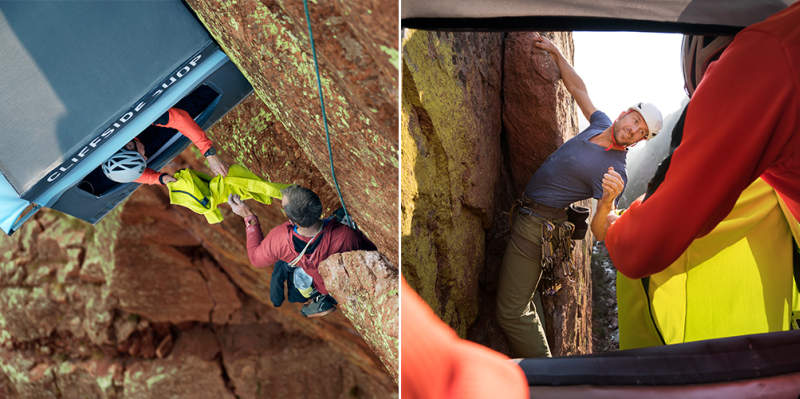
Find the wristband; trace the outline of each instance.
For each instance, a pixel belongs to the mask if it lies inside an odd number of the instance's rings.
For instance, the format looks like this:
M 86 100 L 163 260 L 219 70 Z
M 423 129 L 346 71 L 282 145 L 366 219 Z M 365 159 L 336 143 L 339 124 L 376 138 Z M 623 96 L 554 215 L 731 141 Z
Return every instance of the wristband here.
M 163 177 L 170 175 L 167 173 L 161 173 L 158 178 L 160 184 L 165 185 L 167 184 L 165 182 L 164 184 Z
M 204 153 L 204 157 L 207 157 L 212 156 L 217 154 L 216 149 L 213 147 L 211 147 Z
M 244 220 L 247 227 L 255 225 L 258 221 L 255 215 L 251 215 L 244 218 Z

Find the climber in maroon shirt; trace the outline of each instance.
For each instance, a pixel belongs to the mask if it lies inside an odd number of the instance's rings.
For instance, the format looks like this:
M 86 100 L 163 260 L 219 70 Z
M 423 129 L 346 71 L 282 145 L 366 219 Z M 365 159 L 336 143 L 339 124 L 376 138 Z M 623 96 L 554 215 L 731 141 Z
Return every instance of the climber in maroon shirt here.
M 286 262 L 291 266 L 299 267 L 312 278 L 316 292 L 311 295 L 311 299 L 303 306 L 302 313 L 309 318 L 323 316 L 335 310 L 336 300 L 329 294 L 318 269 L 319 263 L 326 259 L 332 254 L 356 250 L 375 250 L 375 246 L 360 232 L 340 223 L 333 218 L 321 219 L 322 207 L 320 199 L 312 190 L 296 185 L 292 185 L 281 190 L 283 211 L 289 220 L 272 229 L 264 238 L 257 218 L 243 201 L 235 194 L 230 195 L 228 201 L 234 213 L 244 218 L 246 226 L 248 256 L 253 266 L 258 268 L 270 266 L 280 260 Z
M 800 218 L 800 85 L 800 1 L 765 20 L 750 26 L 738 33 L 717 61 L 710 65 L 693 95 L 686 111 L 682 141 L 673 154 L 669 168 L 659 188 L 645 202 L 635 201 L 621 217 L 609 212 L 607 233 L 598 235 L 598 239 L 604 239 L 613 264 L 623 274 L 631 278 L 640 278 L 664 270 L 683 252 L 694 239 L 708 233 L 730 212 L 741 192 L 759 176 L 773 187 L 795 218 Z
M 177 180 L 172 176 L 166 173 L 160 173 L 146 167 L 146 158 L 144 145 L 135 137 L 116 153 L 103 163 L 102 168 L 105 175 L 114 182 L 125 183 L 134 182 L 144 184 L 165 184 Z M 227 172 L 227 168 L 217 155 L 212 143 L 200 127 L 186 111 L 178 108 L 170 108 L 168 112 L 153 124 L 157 126 L 171 128 L 177 130 L 192 141 L 205 156 L 212 171 L 217 174 L 225 176 Z

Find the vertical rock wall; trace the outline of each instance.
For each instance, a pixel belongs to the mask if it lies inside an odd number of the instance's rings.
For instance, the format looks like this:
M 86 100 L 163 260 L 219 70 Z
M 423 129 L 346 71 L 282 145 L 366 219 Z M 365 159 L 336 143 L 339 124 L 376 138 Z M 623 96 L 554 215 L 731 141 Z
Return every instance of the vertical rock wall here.
M 402 147 L 402 240 L 403 250 L 402 269 L 406 279 L 444 320 L 456 329 L 462 336 L 478 314 L 478 276 L 484 264 L 484 231 L 490 224 L 494 206 L 493 188 L 497 181 L 500 164 L 502 37 L 500 33 L 456 33 L 408 31 L 403 41 L 403 103 L 401 121 Z
M 571 96 L 560 80 L 560 72 L 553 58 L 545 51 L 535 47 L 532 33 L 508 33 L 504 43 L 503 94 L 503 128 L 508 147 L 507 158 L 515 193 L 521 193 L 534 171 L 543 163 L 545 159 L 565 141 L 577 133 L 577 117 Z M 559 47 L 566 59 L 571 60 L 574 52 L 570 33 L 557 32 L 546 34 Z
M 312 27 L 318 57 L 337 179 L 348 210 L 361 228 L 387 257 L 396 265 L 398 260 L 397 213 L 398 142 L 397 127 L 397 2 L 388 0 L 309 2 Z M 254 87 L 255 92 L 265 105 L 260 118 L 266 125 L 297 142 L 287 146 L 298 152 L 292 156 L 304 159 L 328 185 L 333 185 L 321 112 L 313 59 L 302 1 L 279 0 L 240 0 L 235 2 L 215 0 L 188 0 L 189 5 Z M 225 150 L 233 156 L 252 159 L 256 167 L 260 159 L 273 157 L 284 149 L 275 147 L 271 138 L 220 131 L 231 146 Z M 257 174 L 277 180 L 274 169 L 254 168 Z
M 507 343 L 494 318 L 497 279 L 510 228 L 508 211 L 530 177 L 552 151 L 577 132 L 577 118 L 571 97 L 559 80 L 559 72 L 553 60 L 544 52 L 534 48 L 531 33 L 443 33 L 407 30 L 403 43 L 402 152 L 402 217 L 403 273 L 409 282 L 444 320 L 462 336 L 506 352 Z M 562 281 L 563 287 L 555 296 L 545 298 L 546 330 L 555 356 L 591 351 L 591 287 L 589 275 L 589 244 L 593 239 L 590 233 L 585 241 L 576 244 L 573 282 Z M 569 60 L 573 53 L 571 33 L 548 34 Z M 481 194 L 476 200 L 464 192 Z

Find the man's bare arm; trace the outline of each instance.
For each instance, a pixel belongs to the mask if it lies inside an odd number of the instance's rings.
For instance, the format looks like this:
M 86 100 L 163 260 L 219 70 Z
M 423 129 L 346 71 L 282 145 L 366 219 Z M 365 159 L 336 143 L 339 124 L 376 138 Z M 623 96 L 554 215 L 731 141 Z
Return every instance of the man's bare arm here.
M 604 175 L 602 184 L 603 188 L 603 194 L 600 200 L 598 200 L 597 207 L 591 222 L 591 230 L 596 239 L 601 241 L 604 240 L 609 226 L 618 218 L 617 214 L 613 212 L 615 199 L 621 194 L 624 188 L 624 182 L 621 176 L 613 168 L 609 168 Z
M 537 34 L 537 37 L 534 38 L 536 47 L 544 50 L 550 53 L 559 68 L 562 80 L 566 88 L 574 98 L 585 117 L 588 121 L 596 109 L 590 99 L 584 82 L 569 63 L 563 56 L 560 51 L 549 39 Z

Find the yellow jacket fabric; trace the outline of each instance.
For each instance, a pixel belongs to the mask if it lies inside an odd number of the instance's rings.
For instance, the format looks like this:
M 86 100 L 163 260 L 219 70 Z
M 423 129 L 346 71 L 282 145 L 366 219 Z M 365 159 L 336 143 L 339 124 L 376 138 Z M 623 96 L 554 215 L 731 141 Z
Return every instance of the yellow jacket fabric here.
M 793 241 L 800 239 L 800 226 L 772 188 L 759 178 L 742 193 L 730 214 L 710 233 L 694 240 L 684 253 L 666 269 L 645 279 L 630 279 L 617 272 L 617 288 L 620 342 L 620 350 L 659 345 L 678 343 L 740 335 L 789 330 L 793 311 L 798 309 L 798 294 L 793 277 Z
M 178 180 L 167 184 L 171 204 L 183 206 L 206 217 L 208 223 L 213 224 L 221 222 L 223 218 L 218 205 L 227 202 L 228 194 L 238 194 L 242 200 L 253 199 L 264 204 L 270 204 L 273 198 L 278 199 L 283 198 L 279 190 L 290 185 L 265 181 L 242 166 L 234 164 L 229 168 L 227 176 L 223 177 L 219 175 L 212 178 L 204 173 L 188 169 L 177 171 L 174 176 Z

